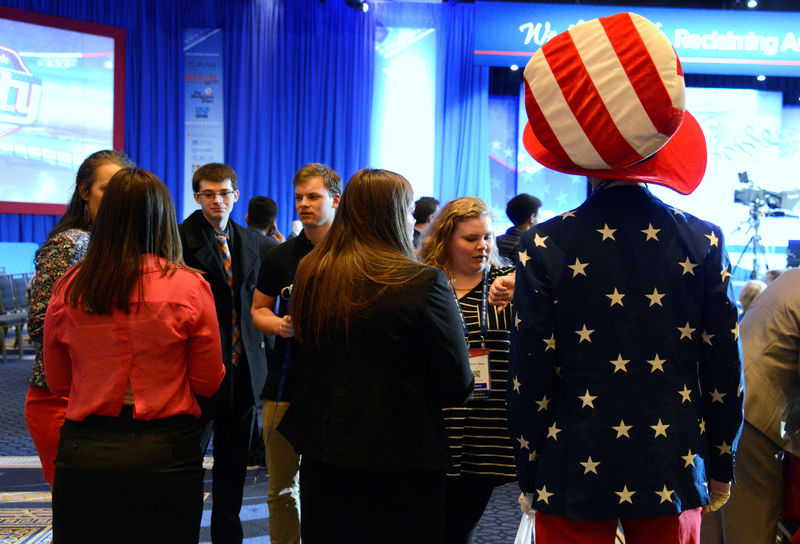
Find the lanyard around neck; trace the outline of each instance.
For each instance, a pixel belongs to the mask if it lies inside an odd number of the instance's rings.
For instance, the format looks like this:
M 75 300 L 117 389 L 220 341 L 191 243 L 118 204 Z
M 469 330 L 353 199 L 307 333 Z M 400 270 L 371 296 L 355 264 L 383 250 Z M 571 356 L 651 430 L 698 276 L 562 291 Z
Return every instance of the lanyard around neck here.
M 482 348 L 485 344 L 485 342 L 488 332 L 488 270 L 484 269 L 482 284 L 482 292 L 481 303 L 478 314 L 479 318 Z M 451 291 L 458 309 L 464 335 L 468 343 L 469 332 L 461 305 L 457 295 L 453 287 L 451 287 Z

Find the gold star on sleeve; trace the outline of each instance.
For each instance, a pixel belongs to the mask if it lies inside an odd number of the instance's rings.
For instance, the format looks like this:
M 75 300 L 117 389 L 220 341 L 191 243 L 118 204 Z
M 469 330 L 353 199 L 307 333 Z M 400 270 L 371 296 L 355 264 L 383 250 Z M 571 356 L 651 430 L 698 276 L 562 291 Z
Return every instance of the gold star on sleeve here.
M 694 275 L 694 268 L 698 266 L 697 264 L 691 263 L 688 256 L 687 256 L 684 262 L 680 262 L 680 260 L 677 264 L 682 267 L 683 271 L 682 270 L 682 275 L 689 273 L 690 275 Z
M 620 370 L 627 373 L 626 365 L 631 361 L 629 360 L 624 360 L 620 354 L 618 354 L 618 359 L 609 361 L 614 367 L 614 373 Z
M 548 427 L 548 431 L 547 438 L 552 438 L 556 441 L 558 440 L 557 438 L 557 434 L 563 430 L 558 428 L 555 421 L 549 429 Z
M 691 340 L 692 338 L 692 333 L 696 330 L 695 328 L 691 328 L 688 321 L 684 327 L 680 327 L 676 328 L 681 332 L 680 340 L 681 339 L 687 338 Z
M 666 430 L 670 425 L 668 424 L 663 424 L 661 418 L 656 425 L 649 426 L 655 431 L 654 438 L 661 436 L 667 437 Z
M 541 247 L 546 248 L 546 241 L 549 236 L 543 236 L 545 237 L 540 236 L 538 232 L 534 234 L 534 242 L 537 247 Z
M 578 397 L 582 402 L 582 408 L 585 407 L 595 408 L 593 402 L 597 397 L 590 394 L 589 390 L 587 389 L 584 395 Z
M 657 236 L 661 229 L 657 229 L 652 226 L 652 224 L 648 223 L 648 228 L 640 231 L 646 235 L 646 241 L 653 239 L 659 242 L 658 236 Z
M 619 497 L 619 504 L 626 502 L 632 504 L 632 497 L 637 491 L 629 491 L 625 484 L 623 490 L 615 492 Z
M 654 492 L 661 498 L 660 503 L 667 501 L 671 503 L 672 501 L 672 495 L 675 490 L 669 490 L 665 484 L 662 491 L 658 491 Z
M 527 254 L 527 250 L 522 250 L 524 251 L 519 251 L 519 261 L 524 268 L 527 262 L 530 258 Z
M 549 498 L 554 494 L 549 492 L 548 492 L 546 488 L 546 485 L 543 485 L 542 489 L 538 489 L 536 490 L 538 495 L 537 501 L 540 501 L 546 503 L 544 504 L 549 504 Z
M 708 234 L 704 236 L 709 239 L 710 245 L 709 247 L 718 247 L 718 239 L 715 234 L 713 230 Z
M 534 401 L 538 406 L 537 412 L 545 410 L 547 411 L 550 400 L 547 396 L 548 395 L 544 395 L 542 399 L 538 401 Z
M 615 286 L 613 293 L 604 295 L 611 299 L 610 306 L 612 308 L 615 304 L 619 304 L 620 306 L 624 306 L 622 299 L 625 295 L 618 292 L 618 290 Z
M 572 276 L 573 278 L 579 275 L 587 276 L 585 269 L 589 263 L 581 263 L 577 257 L 573 265 L 568 265 L 568 268 L 572 269 L 573 273 Z
M 652 294 L 645 294 L 645 297 L 649 299 L 650 301 L 649 307 L 656 305 L 663 307 L 661 300 L 665 295 L 665 293 L 659 293 L 655 287 Z
M 616 438 L 618 439 L 624 436 L 630 438 L 628 432 L 632 427 L 632 425 L 628 425 L 624 424 L 624 420 L 621 420 L 619 426 L 612 426 L 612 429 L 618 432 Z
M 605 223 L 603 229 L 597 229 L 595 230 L 603 236 L 601 241 L 605 241 L 607 239 L 615 240 L 614 233 L 618 229 L 612 229 Z
M 591 343 L 591 335 L 594 331 L 594 329 L 588 329 L 584 323 L 581 330 L 573 331 L 580 336 L 579 343 L 586 341 Z
M 724 402 L 723 397 L 726 396 L 726 393 L 720 393 L 716 387 L 710 394 L 712 398 L 712 404 L 715 402 L 720 402 L 718 403 L 724 404 Z
M 726 443 L 728 442 L 724 441 L 719 445 L 715 446 L 715 447 L 719 449 L 719 455 L 732 455 L 732 446 Z
M 647 361 L 651 366 L 651 373 L 653 373 L 657 370 L 664 372 L 663 364 L 668 361 L 665 359 L 660 359 L 657 353 L 653 359 Z
M 583 466 L 585 470 L 584 471 L 584 475 L 591 473 L 598 474 L 596 468 L 602 462 L 593 461 L 590 455 L 587 460 L 583 462 L 578 463 Z

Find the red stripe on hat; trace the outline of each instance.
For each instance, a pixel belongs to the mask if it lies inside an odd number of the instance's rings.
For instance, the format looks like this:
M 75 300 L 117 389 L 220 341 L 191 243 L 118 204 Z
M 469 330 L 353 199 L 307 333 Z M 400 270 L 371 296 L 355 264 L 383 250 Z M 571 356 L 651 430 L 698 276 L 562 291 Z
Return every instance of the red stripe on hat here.
M 620 132 L 586 70 L 578 51 L 569 33 L 562 33 L 563 39 L 555 38 L 548 43 L 546 48 L 542 50 L 565 99 L 578 122 L 591 143 L 602 159 L 611 167 L 629 166 L 643 158 L 627 141 Z
M 536 137 L 545 148 L 561 160 L 572 163 L 572 161 L 564 150 L 555 134 L 552 130 L 537 102 L 533 95 L 527 80 L 523 78 L 525 93 L 525 107 L 531 128 Z
M 676 131 L 683 119 L 683 113 L 673 107 L 672 100 L 659 75 L 659 71 L 629 14 L 625 13 L 618 16 L 599 19 L 635 91 L 653 124 L 660 133 L 669 136 Z M 678 74 L 682 72 L 678 61 Z

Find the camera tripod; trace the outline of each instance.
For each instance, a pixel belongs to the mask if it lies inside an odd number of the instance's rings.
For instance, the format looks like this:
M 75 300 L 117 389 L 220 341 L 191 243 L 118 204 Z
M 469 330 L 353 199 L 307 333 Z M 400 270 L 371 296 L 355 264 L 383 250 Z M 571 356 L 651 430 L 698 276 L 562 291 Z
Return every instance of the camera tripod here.
M 732 276 L 736 273 L 742 260 L 748 252 L 749 247 L 753 257 L 753 266 L 750 275 L 750 279 L 758 279 L 762 268 L 762 263 L 766 263 L 766 249 L 761 242 L 762 239 L 758 232 L 764 215 L 761 210 L 762 204 L 754 202 L 749 209 L 749 217 L 738 225 L 732 234 L 736 233 L 742 229 L 745 225 L 749 225 L 745 235 L 752 232 L 752 234 L 746 243 L 739 258 L 736 263 L 731 272 Z

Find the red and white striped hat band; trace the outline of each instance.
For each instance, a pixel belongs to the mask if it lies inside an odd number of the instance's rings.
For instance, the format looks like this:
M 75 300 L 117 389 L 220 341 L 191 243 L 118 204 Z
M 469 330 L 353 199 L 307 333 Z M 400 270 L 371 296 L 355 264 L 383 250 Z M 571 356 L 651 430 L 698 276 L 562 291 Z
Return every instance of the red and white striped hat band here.
M 680 62 L 667 37 L 651 21 L 632 13 L 621 13 L 580 24 L 552 39 L 533 55 L 524 72 L 525 102 L 529 122 L 524 135 L 524 144 L 534 158 L 546 166 L 563 172 L 607 178 L 660 183 L 687 195 L 699 184 L 705 171 L 706 157 L 705 139 L 698 124 L 685 109 L 685 86 Z

